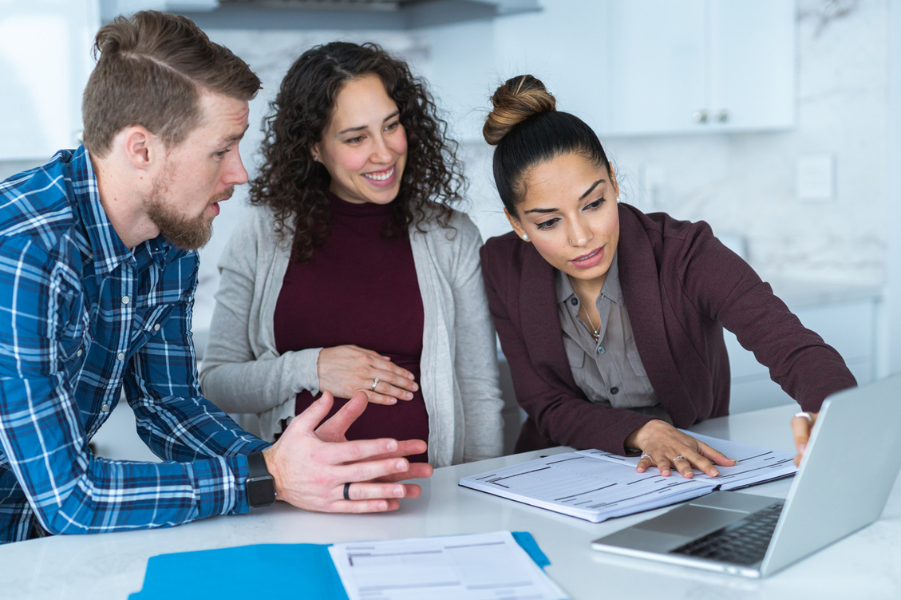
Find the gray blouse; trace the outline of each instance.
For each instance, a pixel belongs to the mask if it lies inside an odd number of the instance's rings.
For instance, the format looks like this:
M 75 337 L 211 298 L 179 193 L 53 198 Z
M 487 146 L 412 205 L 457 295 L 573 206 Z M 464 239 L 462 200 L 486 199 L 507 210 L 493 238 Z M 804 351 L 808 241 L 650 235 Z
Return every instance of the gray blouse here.
M 564 348 L 576 383 L 589 401 L 610 408 L 632 410 L 671 422 L 670 418 L 657 399 L 638 353 L 619 281 L 617 256 L 615 255 L 596 304 L 601 319 L 599 340 L 595 341 L 587 324 L 579 317 L 580 304 L 569 279 L 562 271 L 556 271 L 555 282 L 559 319 L 563 334 Z

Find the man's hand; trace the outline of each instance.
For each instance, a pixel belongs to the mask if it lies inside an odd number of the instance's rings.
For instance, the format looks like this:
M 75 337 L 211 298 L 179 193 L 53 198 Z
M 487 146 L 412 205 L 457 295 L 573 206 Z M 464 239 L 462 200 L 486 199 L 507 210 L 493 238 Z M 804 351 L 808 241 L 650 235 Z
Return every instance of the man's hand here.
M 719 472 L 715 465 L 726 466 L 734 466 L 736 461 L 725 456 L 720 452 L 684 433 L 664 421 L 655 419 L 634 431 L 625 441 L 626 447 L 640 449 L 643 454 L 637 466 L 637 472 L 641 473 L 651 466 L 656 465 L 663 477 L 670 476 L 671 468 L 677 471 L 685 478 L 693 478 L 693 468 L 697 468 L 711 477 L 719 476 Z
M 345 434 L 347 429 L 365 410 L 368 400 L 365 394 L 358 393 L 330 419 L 318 426 L 333 404 L 333 396 L 325 391 L 321 398 L 292 420 L 278 441 L 263 453 L 275 484 L 277 499 L 307 510 L 327 512 L 379 512 L 398 509 L 398 498 L 417 498 L 422 491 L 419 485 L 395 483 L 405 479 L 430 477 L 434 469 L 426 463 L 409 463 L 403 456 L 424 453 L 427 444 L 420 440 L 400 441 L 389 439 L 346 441 Z M 344 485 L 352 482 L 349 491 L 350 501 L 344 499 Z
M 794 465 L 800 466 L 801 459 L 806 449 L 812 430 L 817 419 L 818 413 L 806 412 L 808 413 L 799 413 L 794 416 L 791 421 L 791 426 L 797 451 L 798 452 L 794 460 Z

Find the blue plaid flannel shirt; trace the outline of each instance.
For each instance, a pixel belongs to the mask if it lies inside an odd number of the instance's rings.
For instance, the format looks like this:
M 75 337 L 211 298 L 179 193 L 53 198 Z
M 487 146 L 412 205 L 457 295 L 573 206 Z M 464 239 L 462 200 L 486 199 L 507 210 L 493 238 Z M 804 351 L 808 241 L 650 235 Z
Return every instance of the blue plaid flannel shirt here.
M 75 151 L 61 151 L 45 166 L 21 173 L 0 183 L 0 543 L 28 539 L 36 517 L 45 530 L 55 534 L 90 533 L 170 526 L 213 515 L 247 512 L 250 507 L 243 487 L 247 474 L 246 455 L 269 445 L 242 430 L 200 393 L 191 333 L 191 315 L 198 272 L 198 253 L 179 250 L 158 237 L 129 250 L 117 236 L 100 203 L 97 183 L 87 151 L 82 147 Z M 125 396 L 135 412 L 139 435 L 165 463 L 151 463 L 106 460 L 93 455 L 87 444 L 117 405 L 124 385 Z

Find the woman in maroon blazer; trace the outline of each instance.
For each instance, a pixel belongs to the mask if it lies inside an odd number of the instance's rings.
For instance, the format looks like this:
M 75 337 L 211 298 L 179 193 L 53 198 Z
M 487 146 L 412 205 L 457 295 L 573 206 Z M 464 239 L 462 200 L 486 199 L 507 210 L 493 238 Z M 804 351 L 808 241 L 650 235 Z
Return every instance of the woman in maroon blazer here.
M 673 469 L 690 478 L 693 466 L 716 476 L 716 465 L 732 465 L 734 461 L 676 429 L 728 413 L 730 374 L 722 327 L 726 327 L 770 369 L 771 377 L 806 410 L 791 420 L 800 458 L 821 403 L 830 394 L 857 384 L 840 356 L 815 333 L 804 328 L 786 306 L 743 260 L 720 243 L 706 223 L 678 221 L 662 213 L 647 214 L 619 201 L 615 174 L 595 133 L 577 117 L 555 110 L 555 101 L 539 81 L 528 75 L 513 78 L 497 89 L 484 130 L 485 139 L 496 147 L 493 163 L 496 184 L 514 232 L 489 240 L 481 251 L 486 290 L 503 349 L 511 368 L 517 399 L 528 415 L 517 445 L 517 452 L 560 444 L 620 453 L 642 452 L 639 472 L 655 464 L 665 476 Z

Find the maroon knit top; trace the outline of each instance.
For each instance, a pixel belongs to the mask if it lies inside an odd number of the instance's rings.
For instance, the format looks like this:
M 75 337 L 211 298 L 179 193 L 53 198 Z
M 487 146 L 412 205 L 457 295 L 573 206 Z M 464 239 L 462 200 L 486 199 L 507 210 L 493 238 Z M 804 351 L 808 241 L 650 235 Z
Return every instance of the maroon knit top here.
M 326 348 L 351 344 L 380 353 L 414 374 L 419 385 L 424 321 L 423 307 L 409 237 L 405 235 L 386 239 L 381 235 L 390 221 L 390 205 L 351 204 L 329 193 L 332 230 L 323 245 L 315 249 L 311 262 L 289 262 L 274 312 L 274 330 L 276 347 L 279 353 L 318 347 Z M 429 440 L 428 416 L 420 387 L 411 401 L 401 400 L 390 406 L 371 403 L 347 431 L 347 440 L 388 437 L 401 440 L 414 439 Z M 302 413 L 316 398 L 308 391 L 303 391 L 296 396 L 296 414 Z M 427 454 L 408 457 L 412 462 L 427 462 Z M 337 399 L 330 416 L 346 403 L 347 399 Z

